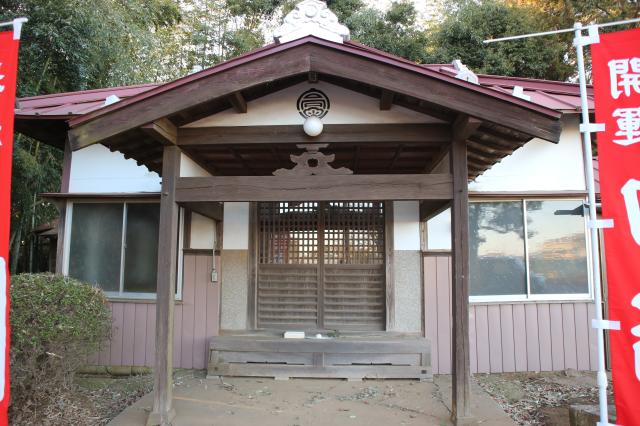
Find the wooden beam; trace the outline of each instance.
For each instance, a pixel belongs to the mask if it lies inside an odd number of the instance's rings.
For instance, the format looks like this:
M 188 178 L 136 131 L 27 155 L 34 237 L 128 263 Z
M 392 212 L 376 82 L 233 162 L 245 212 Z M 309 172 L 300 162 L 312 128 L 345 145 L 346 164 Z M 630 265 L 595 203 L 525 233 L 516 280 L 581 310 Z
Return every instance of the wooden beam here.
M 470 358 L 469 335 L 469 232 L 467 146 L 465 140 L 461 137 L 452 144 L 451 153 L 451 169 L 453 174 L 452 231 L 452 321 L 452 420 L 458 425 L 462 420 L 471 416 L 470 409 Z
M 175 415 L 175 411 L 172 406 L 173 368 L 173 319 L 177 270 L 178 242 L 178 226 L 179 208 L 176 202 L 176 183 L 180 174 L 180 149 L 174 145 L 164 147 L 162 170 L 162 185 L 159 229 L 156 304 L 156 338 L 155 351 L 153 408 L 147 420 L 147 425 L 171 425 Z
M 229 102 L 236 111 L 238 113 L 242 114 L 247 113 L 247 103 L 244 97 L 240 91 L 237 91 L 230 94 L 228 98 Z
M 223 207 L 222 203 L 216 202 L 183 202 L 178 204 L 191 211 L 214 220 L 223 220 Z
M 447 124 L 326 124 L 324 128 L 322 134 L 316 137 L 310 137 L 305 134 L 301 125 L 248 126 L 179 128 L 178 133 L 178 145 L 183 146 L 247 144 L 298 144 L 311 142 L 316 143 L 420 143 L 436 145 L 451 141 L 451 130 Z
M 390 110 L 392 106 L 395 95 L 393 92 L 386 90 L 382 90 L 381 96 L 380 99 L 380 110 Z
M 178 132 L 176 127 L 168 118 L 161 118 L 145 125 L 141 126 L 141 130 L 163 145 L 176 145 Z
M 226 176 L 177 178 L 176 201 L 180 203 L 207 201 L 298 201 L 403 200 L 452 199 L 452 176 L 448 174 L 416 175 L 352 175 L 330 176 L 305 176 L 293 178 L 286 176 Z
M 459 114 L 452 125 L 452 142 L 461 141 L 459 140 L 465 141 L 479 128 L 482 123 L 482 121 L 469 116 L 465 114 Z M 425 173 L 431 173 L 445 158 L 449 153 L 452 145 L 448 145 L 441 148 L 439 152 L 435 155 L 433 159 L 425 168 Z
M 550 141 L 558 141 L 561 130 L 560 114 L 545 108 L 527 107 L 490 94 L 483 89 L 472 90 L 463 83 L 457 84 L 427 77 L 392 64 L 374 63 L 365 58 L 326 48 L 313 46 L 312 52 L 316 54 L 312 60 L 312 68 L 322 74 L 335 75 L 345 79 L 363 82 L 402 95 L 413 97 L 450 110 L 465 114 Z M 372 72 L 372 66 L 376 68 L 377 72 Z
M 420 202 L 419 211 L 420 221 L 424 221 L 428 220 L 449 208 L 451 204 L 451 200 L 426 200 Z

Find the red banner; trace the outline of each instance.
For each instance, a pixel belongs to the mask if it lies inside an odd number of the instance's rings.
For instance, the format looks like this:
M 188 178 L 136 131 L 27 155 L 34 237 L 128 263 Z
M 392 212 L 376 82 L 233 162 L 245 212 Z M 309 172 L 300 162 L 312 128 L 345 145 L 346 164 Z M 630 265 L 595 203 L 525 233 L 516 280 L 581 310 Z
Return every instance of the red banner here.
M 603 218 L 614 219 L 614 227 L 604 231 L 608 289 L 609 318 L 622 324 L 620 331 L 610 331 L 610 337 L 613 380 L 617 413 L 616 425 L 640 425 L 640 203 L 638 198 L 640 191 L 640 29 L 600 35 L 600 43 L 592 44 L 593 78 L 597 123 L 604 123 L 605 131 L 597 133 Z
M 9 278 L 8 266 L 10 214 L 11 176 L 13 137 L 14 109 L 15 103 L 17 63 L 19 40 L 14 40 L 14 31 L 0 32 L 0 369 L 0 381 L 0 425 L 8 425 L 7 413 L 9 398 Z

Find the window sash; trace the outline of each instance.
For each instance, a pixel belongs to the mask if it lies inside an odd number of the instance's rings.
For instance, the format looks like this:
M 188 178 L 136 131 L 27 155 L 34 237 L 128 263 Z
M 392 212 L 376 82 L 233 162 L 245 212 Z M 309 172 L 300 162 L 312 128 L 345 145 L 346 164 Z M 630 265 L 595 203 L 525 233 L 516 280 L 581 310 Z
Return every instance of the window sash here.
M 574 293 L 564 294 L 560 293 L 548 294 L 532 294 L 531 290 L 529 245 L 527 211 L 527 201 L 577 201 L 583 203 L 586 201 L 582 198 L 527 198 L 515 199 L 514 198 L 501 200 L 470 200 L 470 203 L 514 202 L 520 202 L 522 205 L 523 219 L 525 275 L 526 287 L 526 294 L 500 295 L 469 295 L 470 303 L 514 302 L 558 301 L 587 301 L 593 299 L 593 281 L 591 265 L 591 248 L 588 236 L 588 228 L 586 214 L 583 218 L 587 264 L 587 287 L 588 291 L 584 293 Z
M 75 204 L 91 204 L 104 203 L 108 204 L 119 203 L 123 203 L 123 223 L 121 239 L 121 256 L 119 282 L 119 291 L 104 291 L 105 295 L 111 299 L 155 300 L 156 296 L 156 292 L 130 292 L 124 291 L 124 273 L 126 249 L 125 249 L 127 217 L 127 205 L 145 203 L 161 205 L 157 201 L 153 200 L 92 199 L 87 199 L 80 201 L 67 201 L 66 207 L 65 220 L 64 246 L 63 275 L 69 275 L 70 246 L 71 246 L 71 232 L 73 217 L 73 208 Z M 182 251 L 178 257 L 176 288 L 176 300 L 182 300 Z M 183 219 L 183 212 L 180 208 L 178 243 L 180 248 L 182 247 L 183 235 L 182 229 Z

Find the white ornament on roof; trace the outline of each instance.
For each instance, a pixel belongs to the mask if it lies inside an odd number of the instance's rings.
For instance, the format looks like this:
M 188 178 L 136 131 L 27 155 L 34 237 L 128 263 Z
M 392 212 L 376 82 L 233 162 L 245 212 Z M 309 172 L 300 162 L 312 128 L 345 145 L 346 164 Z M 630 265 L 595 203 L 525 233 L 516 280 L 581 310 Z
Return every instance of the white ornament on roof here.
M 345 26 L 339 23 L 337 17 L 327 6 L 325 2 L 318 0 L 303 0 L 295 6 L 293 10 L 287 14 L 282 25 L 273 32 L 274 40 L 278 43 L 283 43 L 311 35 L 327 40 L 339 43 L 349 40 L 350 34 L 349 29 Z
M 456 78 L 475 84 L 479 84 L 479 80 L 476 74 L 472 71 L 465 65 L 459 60 L 454 60 L 452 63 L 457 73 L 455 76 Z
M 115 103 L 119 101 L 120 101 L 120 99 L 117 95 L 113 94 L 111 94 L 105 98 L 104 106 L 107 106 Z
M 530 96 L 525 94 L 524 92 L 524 88 L 521 86 L 516 85 L 513 87 L 512 94 L 513 96 L 522 99 L 529 101 L 531 101 L 531 97 Z

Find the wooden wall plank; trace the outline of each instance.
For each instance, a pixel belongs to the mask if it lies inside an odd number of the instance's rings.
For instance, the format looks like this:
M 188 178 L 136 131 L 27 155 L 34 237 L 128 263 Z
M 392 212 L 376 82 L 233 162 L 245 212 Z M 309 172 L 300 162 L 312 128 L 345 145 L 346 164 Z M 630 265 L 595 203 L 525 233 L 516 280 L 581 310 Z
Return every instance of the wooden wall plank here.
M 487 373 L 491 372 L 489 333 L 488 308 L 486 305 L 479 305 L 475 307 L 476 315 L 476 331 L 477 353 L 478 373 Z
M 155 334 L 156 312 L 156 304 L 150 304 L 147 308 L 147 320 L 146 335 L 147 335 L 145 351 L 145 366 L 153 366 L 155 361 Z
M 590 370 L 589 326 L 588 311 L 587 303 L 576 303 L 574 306 L 576 338 L 577 364 L 577 370 Z
M 207 344 L 208 340 L 206 333 L 206 325 L 207 287 L 212 285 L 210 281 L 211 277 L 211 256 L 201 255 L 195 255 L 195 289 L 194 312 L 193 351 L 192 358 L 193 368 L 199 369 L 203 369 L 207 367 L 205 354 L 208 346 Z
M 437 256 L 425 256 L 423 260 L 424 262 L 424 270 L 425 288 L 424 292 L 425 304 L 425 329 L 426 337 L 431 341 L 432 351 L 431 361 L 432 365 L 432 370 L 434 374 L 444 374 L 440 369 L 439 362 L 438 327 L 438 320 L 439 316 L 438 312 L 437 291 Z
M 182 357 L 181 359 L 182 349 L 182 322 L 183 304 L 176 304 L 174 308 L 174 314 L 173 353 L 173 364 L 174 368 L 179 368 L 182 364 L 181 365 Z
M 563 370 L 565 367 L 565 361 L 564 338 L 562 314 L 562 304 L 555 303 L 550 305 L 549 310 L 550 315 L 551 335 L 552 365 L 553 370 Z
M 588 306 L 588 318 L 589 340 L 589 345 L 590 349 L 589 353 L 590 365 L 591 370 L 598 370 L 598 365 L 597 334 L 595 329 L 591 325 L 591 320 L 595 318 L 595 312 L 596 306 L 591 302 Z
M 471 373 L 475 373 L 478 371 L 477 354 L 476 328 L 476 321 L 475 317 L 476 313 L 476 306 L 472 305 L 469 308 L 469 339 L 470 361 L 470 365 Z
M 525 305 L 521 304 L 512 304 L 513 312 L 513 327 L 514 345 L 515 367 L 515 371 L 527 371 L 528 366 L 527 355 L 527 333 L 526 320 Z
M 436 278 L 437 284 L 436 295 L 438 310 L 438 362 L 440 371 L 444 371 L 451 372 L 451 309 L 450 301 L 451 295 L 450 278 L 450 262 L 448 258 L 438 257 L 436 260 Z
M 109 362 L 112 365 L 121 365 L 122 357 L 122 352 L 123 330 L 124 326 L 123 322 L 124 318 L 124 303 L 112 303 L 113 321 L 113 332 L 111 342 Z
M 139 304 L 135 304 L 134 343 L 134 348 L 133 365 L 138 366 L 145 366 L 146 357 L 147 323 L 147 309 L 149 304 L 137 303 Z
M 121 365 L 133 365 L 134 353 L 134 344 L 135 338 L 134 334 L 135 330 L 135 310 L 136 304 L 132 303 L 125 303 L 123 307 L 123 329 L 122 354 Z
M 561 305 L 562 313 L 563 344 L 564 350 L 565 368 L 577 369 L 577 361 L 576 330 L 574 306 L 574 303 L 564 303 Z
M 527 369 L 529 371 L 541 371 L 540 356 L 541 345 L 540 342 L 538 326 L 538 310 L 536 304 L 528 304 L 524 306 L 526 326 L 525 333 L 526 347 Z
M 183 262 L 183 282 L 182 305 L 181 360 L 179 364 L 185 368 L 193 368 L 194 323 L 195 315 L 195 288 L 197 284 L 196 270 L 196 256 L 185 256 Z
M 552 347 L 551 330 L 552 325 L 550 311 L 550 304 L 537 304 L 538 316 L 538 327 L 540 351 L 540 367 L 541 371 L 552 371 L 553 369 L 552 353 L 553 353 Z M 553 324 L 554 328 L 558 326 L 557 324 Z
M 112 324 L 112 330 L 111 335 L 109 340 L 105 342 L 101 345 L 101 349 L 99 355 L 99 365 L 109 365 L 110 361 L 110 347 L 114 332 L 113 317 L 113 303 L 109 303 L 109 308 L 111 312 Z
M 514 338 L 513 315 L 513 306 L 510 304 L 502 304 L 500 307 L 500 326 L 501 336 L 502 358 L 502 372 L 515 372 L 515 351 Z
M 488 318 L 489 348 L 489 355 L 491 372 L 503 372 L 502 355 L 502 335 L 501 330 L 500 305 L 489 305 L 487 314 Z

